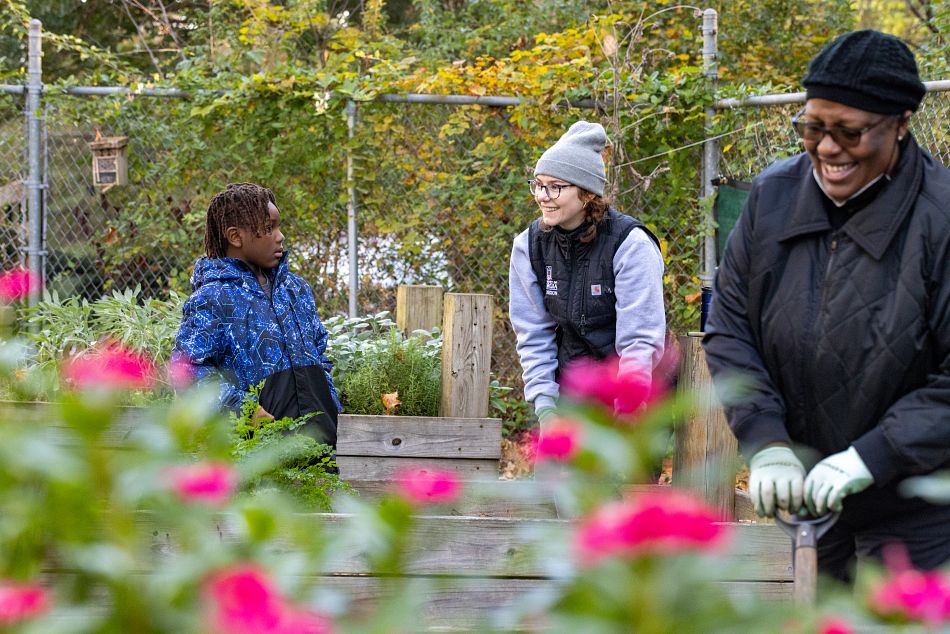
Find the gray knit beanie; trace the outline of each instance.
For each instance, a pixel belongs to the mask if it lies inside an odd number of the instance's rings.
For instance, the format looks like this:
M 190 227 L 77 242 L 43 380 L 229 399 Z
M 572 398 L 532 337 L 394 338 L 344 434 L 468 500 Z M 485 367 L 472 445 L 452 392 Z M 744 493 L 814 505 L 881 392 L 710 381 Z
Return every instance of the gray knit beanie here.
M 919 77 L 914 55 L 898 37 L 871 30 L 849 32 L 832 41 L 811 61 L 803 82 L 806 89 L 806 99 L 821 98 L 869 112 L 898 115 L 908 110 L 916 111 L 925 93 L 925 88 Z
M 607 139 L 605 131 L 602 125 L 585 121 L 577 121 L 569 129 L 556 143 L 543 153 L 534 170 L 534 175 L 545 175 L 561 179 L 599 196 L 603 196 L 606 181 L 605 168 L 602 155 Z

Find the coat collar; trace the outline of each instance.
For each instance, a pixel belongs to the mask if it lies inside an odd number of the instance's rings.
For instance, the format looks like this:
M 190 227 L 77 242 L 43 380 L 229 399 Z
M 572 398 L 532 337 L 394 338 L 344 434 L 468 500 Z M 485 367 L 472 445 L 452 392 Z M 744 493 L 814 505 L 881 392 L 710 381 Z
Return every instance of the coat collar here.
M 897 168 L 889 183 L 885 184 L 876 197 L 862 209 L 856 212 L 841 228 L 851 239 L 876 260 L 880 260 L 912 208 L 922 183 L 923 169 L 919 147 L 909 133 L 903 146 Z M 798 192 L 784 230 L 778 237 L 779 242 L 785 241 L 802 235 L 829 230 L 831 226 L 824 205 L 824 194 L 811 176 L 812 165 L 806 154 L 799 157 L 799 183 Z

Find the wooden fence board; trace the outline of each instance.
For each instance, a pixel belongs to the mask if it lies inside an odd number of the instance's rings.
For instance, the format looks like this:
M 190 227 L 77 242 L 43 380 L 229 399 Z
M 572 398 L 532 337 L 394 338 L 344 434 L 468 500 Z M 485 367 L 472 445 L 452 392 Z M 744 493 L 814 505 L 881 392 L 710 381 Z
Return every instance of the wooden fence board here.
M 464 480 L 487 479 L 498 479 L 498 461 L 483 459 L 456 459 L 422 458 L 415 459 L 386 457 L 344 456 L 337 455 L 337 462 L 341 478 L 347 481 L 364 480 L 393 480 L 400 470 L 407 467 L 445 470 L 453 472 Z
M 497 459 L 501 457 L 501 442 L 502 424 L 499 419 L 481 418 L 477 419 L 455 418 L 341 415 L 339 419 L 337 454 L 351 456 L 414 457 Z
M 399 330 L 408 335 L 417 330 L 431 330 L 442 325 L 443 301 L 444 292 L 442 286 L 422 285 L 399 285 L 397 289 L 396 308 L 396 323 Z
M 556 519 L 556 509 L 552 497 L 531 481 L 481 480 L 463 482 L 463 489 L 460 498 L 451 503 L 419 508 L 416 512 L 421 515 L 442 515 L 484 517 Z M 393 481 L 352 480 L 347 483 L 364 499 L 372 499 L 393 490 Z
M 443 311 L 442 384 L 440 414 L 445 416 L 482 417 L 488 415 L 493 313 L 492 295 L 446 293 Z
M 563 520 L 487 518 L 478 517 L 421 516 L 416 518 L 409 541 L 407 574 L 444 575 L 467 577 L 497 577 L 542 578 L 548 573 L 529 554 L 532 541 L 531 532 L 550 528 L 552 523 L 567 523 Z M 776 526 L 748 524 L 730 524 L 733 535 L 727 551 L 729 563 L 716 572 L 722 581 L 760 582 L 791 582 L 793 578 L 789 538 Z M 345 514 L 311 514 L 315 522 L 321 522 L 327 538 L 334 541 L 332 549 L 318 574 L 371 574 L 364 555 L 365 544 L 356 541 Z M 173 539 L 147 515 L 143 514 L 141 520 L 142 528 L 156 534 L 155 550 L 160 551 L 173 549 Z M 243 535 L 226 515 L 215 526 L 225 543 L 237 541 Z

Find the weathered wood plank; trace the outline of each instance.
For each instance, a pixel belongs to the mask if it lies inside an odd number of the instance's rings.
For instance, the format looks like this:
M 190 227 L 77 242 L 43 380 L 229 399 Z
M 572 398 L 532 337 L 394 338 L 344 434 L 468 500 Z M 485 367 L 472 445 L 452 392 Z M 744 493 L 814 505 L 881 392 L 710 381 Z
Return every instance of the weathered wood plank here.
M 328 591 L 342 596 L 347 603 L 347 613 L 358 618 L 369 614 L 379 603 L 394 594 L 393 580 L 399 588 L 406 583 L 414 583 L 416 588 L 422 591 L 417 631 L 491 631 L 492 616 L 499 610 L 519 605 L 532 593 L 545 590 L 555 583 L 548 579 L 424 577 L 389 579 L 367 576 L 334 575 L 311 577 L 317 585 L 316 596 Z M 790 601 L 793 584 L 780 582 L 725 582 L 720 583 L 728 595 L 738 598 L 754 596 L 767 602 Z M 45 584 L 55 583 L 55 577 L 70 577 L 71 573 L 44 573 L 41 578 Z M 520 623 L 517 631 L 544 631 L 544 627 L 538 624 Z M 883 626 L 857 629 L 863 634 L 881 634 L 889 630 Z M 104 612 L 108 597 L 102 596 L 96 606 Z
M 556 523 L 565 524 L 565 520 L 487 518 L 475 517 L 419 516 L 409 538 L 407 574 L 446 575 L 465 577 L 491 577 L 544 578 L 548 571 L 529 554 L 535 538 Z M 717 577 L 724 581 L 759 582 L 791 582 L 793 578 L 789 538 L 776 526 L 749 524 L 729 524 L 733 536 L 724 554 L 728 554 L 728 561 L 716 570 Z M 333 543 L 321 568 L 314 574 L 371 574 L 365 556 L 365 545 L 348 525 L 349 515 L 331 514 L 311 514 L 314 522 L 321 522 L 324 533 Z M 224 516 L 219 519 L 216 529 L 225 542 L 235 542 L 242 538 L 243 532 L 235 527 L 231 518 Z M 156 546 L 158 550 L 172 547 L 173 539 L 155 525 L 153 519 L 143 513 L 141 521 L 143 530 L 155 531 L 159 536 Z
M 492 341 L 493 305 L 492 295 L 446 293 L 443 316 L 442 378 L 442 396 L 439 415 L 450 417 L 483 418 L 488 415 L 489 401 L 490 366 Z
M 338 453 L 346 455 L 410 457 L 497 459 L 501 456 L 501 420 L 491 418 L 470 419 L 456 418 L 344 415 L 339 418 Z M 52 433 L 64 434 L 61 429 L 56 433 L 57 403 L 0 401 L 0 423 L 13 422 L 22 426 L 54 421 Z M 108 446 L 120 445 L 136 427 L 144 423 L 161 420 L 162 408 L 125 407 L 120 410 L 119 420 L 104 432 L 103 440 Z
M 447 470 L 455 473 L 464 480 L 487 479 L 498 479 L 498 460 L 480 459 L 403 458 L 385 457 L 343 456 L 337 455 L 337 462 L 341 478 L 347 481 L 362 480 L 393 480 L 400 470 L 409 467 L 415 468 Z
M 442 515 L 484 517 L 556 519 L 556 509 L 551 495 L 530 481 L 485 480 L 465 482 L 459 499 L 451 503 L 417 509 L 418 515 Z M 393 490 L 393 481 L 377 481 L 355 480 L 347 482 L 351 488 L 357 491 L 362 499 L 372 499 Z
M 396 323 L 398 328 L 407 335 L 417 330 L 424 330 L 429 331 L 442 325 L 443 298 L 444 290 L 441 286 L 423 285 L 399 285 L 397 289 L 396 302 Z
M 735 519 L 735 473 L 737 458 L 737 441 L 729 428 L 721 405 L 713 392 L 711 376 L 706 363 L 699 336 L 679 337 L 682 354 L 679 388 L 683 390 L 690 391 L 699 399 L 698 413 L 675 430 L 675 449 L 673 457 L 673 484 L 694 490 L 716 510 L 725 522 Z
M 337 455 L 356 456 L 499 459 L 501 455 L 502 424 L 500 419 L 483 418 L 475 419 L 453 418 L 386 416 L 343 415 L 339 417 Z
M 548 579 L 480 578 L 464 578 L 442 577 L 433 584 L 426 597 L 422 618 L 430 626 L 442 626 L 473 627 L 484 622 L 485 617 L 499 608 L 515 605 L 524 595 L 553 586 L 554 582 Z M 391 592 L 385 581 L 375 577 L 361 576 L 326 576 L 319 579 L 320 586 L 339 591 L 345 595 L 357 613 L 368 611 L 378 600 Z M 734 597 L 756 596 L 767 601 L 790 601 L 794 584 L 787 582 L 746 582 L 724 581 L 722 585 L 727 594 Z

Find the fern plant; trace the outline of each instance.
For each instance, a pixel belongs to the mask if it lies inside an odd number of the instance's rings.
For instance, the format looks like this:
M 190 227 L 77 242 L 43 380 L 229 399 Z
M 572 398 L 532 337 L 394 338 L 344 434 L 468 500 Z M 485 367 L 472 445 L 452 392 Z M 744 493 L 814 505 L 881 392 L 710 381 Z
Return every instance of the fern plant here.
M 340 491 L 349 491 L 349 486 L 339 478 L 332 448 L 328 445 L 320 442 L 303 432 L 303 427 L 312 414 L 297 418 L 288 417 L 263 421 L 253 419 L 258 406 L 262 383 L 251 387 L 239 413 L 231 413 L 232 455 L 238 463 L 262 459 L 271 461 L 274 467 L 246 486 L 251 491 L 260 491 L 272 486 L 289 493 L 313 511 L 330 511 L 333 496 Z

